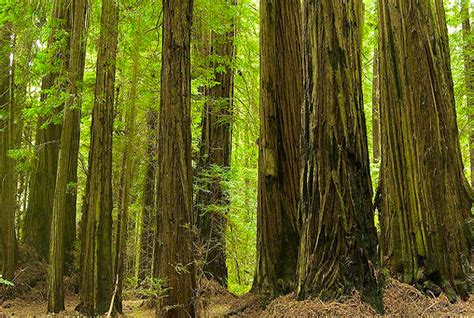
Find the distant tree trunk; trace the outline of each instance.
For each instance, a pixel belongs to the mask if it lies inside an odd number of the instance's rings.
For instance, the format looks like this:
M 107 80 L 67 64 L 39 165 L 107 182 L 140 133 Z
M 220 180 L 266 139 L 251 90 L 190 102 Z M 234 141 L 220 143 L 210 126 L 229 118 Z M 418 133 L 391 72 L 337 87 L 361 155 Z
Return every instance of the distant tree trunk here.
M 231 30 L 222 34 L 212 33 L 211 55 L 219 57 L 223 62 L 215 62 L 210 66 L 216 70 L 214 80 L 217 84 L 205 90 L 207 100 L 204 106 L 202 117 L 202 130 L 200 144 L 200 153 L 197 170 L 204 183 L 203 188 L 197 193 L 195 207 L 195 215 L 201 243 L 204 250 L 202 257 L 202 268 L 204 275 L 208 278 L 216 280 L 224 286 L 227 286 L 226 241 L 227 212 L 229 201 L 228 194 L 223 188 L 222 184 L 227 179 L 226 175 L 229 171 L 231 160 L 232 138 L 232 123 L 234 76 L 233 65 L 235 52 L 234 39 L 234 21 L 228 21 Z M 227 5 L 236 5 L 236 0 L 224 0 Z
M 12 51 L 11 30 L 11 24 L 4 21 L 0 28 L 0 130 L 0 243 L 0 247 L 2 251 L 2 271 L 3 278 L 9 280 L 13 279 L 15 267 L 15 249 L 16 245 L 15 228 L 16 190 L 16 170 L 15 161 L 8 156 L 8 151 L 13 147 L 15 140 L 15 127 L 12 78 L 10 60 L 10 55 Z
M 158 112 L 151 108 L 147 113 L 148 140 L 147 141 L 147 159 L 143 195 L 143 203 L 141 221 L 140 246 L 138 277 L 141 283 L 147 276 L 152 276 L 152 266 L 154 239 L 155 232 L 154 227 L 156 227 L 155 219 L 157 215 L 155 198 L 155 194 L 157 159 L 157 138 L 158 140 L 157 130 Z
M 261 1 L 260 16 L 261 25 L 260 38 L 261 71 L 260 80 L 261 93 L 259 155 L 259 179 L 257 225 L 257 266 L 252 289 L 271 298 L 289 292 L 294 288 L 299 239 L 299 219 L 298 214 L 300 163 L 300 153 L 301 109 L 303 97 L 302 61 L 301 46 L 301 6 L 299 0 L 277 1 L 276 0 Z
M 470 14 L 469 10 L 470 0 L 461 0 L 461 7 L 462 29 L 464 46 L 463 50 L 465 82 L 465 87 L 467 99 L 467 106 L 470 126 L 469 127 L 469 138 L 470 160 L 471 187 L 474 187 L 474 128 L 473 124 L 474 116 L 474 65 L 474 51 L 471 25 L 470 22 Z
M 447 30 L 442 0 L 401 0 L 387 1 L 379 0 L 379 40 L 380 60 L 382 156 L 379 209 L 381 232 L 380 249 L 384 264 L 399 279 L 435 293 L 441 287 L 452 301 L 456 298 L 455 292 L 463 297 L 468 295 L 467 277 L 470 272 L 470 248 L 468 221 L 472 204 L 470 189 L 464 175 L 459 145 L 454 96 L 450 65 Z
M 54 101 L 49 97 L 58 95 L 58 90 L 64 90 L 64 83 L 61 76 L 67 68 L 70 25 L 69 0 L 54 0 L 51 24 L 51 32 L 48 43 L 47 56 L 48 66 L 52 69 L 43 77 L 41 89 L 41 99 L 42 107 L 48 108 L 48 114 L 39 118 L 36 130 L 36 156 L 32 173 L 28 207 L 25 222 L 25 242 L 35 248 L 41 258 L 48 260 L 53 205 L 58 159 L 58 155 L 61 132 L 61 124 L 57 123 L 58 118 L 55 118 L 62 109 L 62 104 L 51 105 Z
M 365 120 L 363 108 L 361 70 L 362 0 L 343 2 L 328 0 L 316 1 L 306 0 L 304 31 L 304 43 L 305 95 L 303 113 L 303 129 L 302 148 L 303 164 L 301 210 L 303 225 L 297 274 L 298 280 L 297 294 L 299 298 L 321 297 L 326 300 L 349 294 L 355 289 L 359 290 L 363 301 L 370 303 L 376 310 L 383 311 L 381 291 L 374 269 L 377 262 L 377 238 L 372 209 L 372 192 Z
M 83 208 L 83 219 L 82 256 L 80 304 L 77 310 L 89 315 L 99 315 L 108 311 L 113 292 L 112 253 L 112 148 L 114 89 L 118 31 L 118 16 L 119 10 L 117 0 L 102 0 L 101 28 L 99 42 L 96 74 L 95 97 L 92 118 L 90 150 L 89 155 L 89 166 Z
M 379 54 L 378 49 L 375 49 L 373 61 L 373 70 L 372 93 L 372 132 L 373 154 L 373 161 L 377 164 L 380 160 L 380 104 L 380 75 L 379 77 L 380 69 Z
M 128 211 L 130 203 L 130 189 L 133 179 L 133 168 L 135 164 L 133 149 L 135 145 L 135 136 L 136 132 L 135 125 L 136 118 L 137 96 L 140 66 L 140 49 L 141 41 L 140 22 L 140 17 L 137 23 L 137 30 L 135 35 L 135 43 L 133 47 L 132 76 L 130 94 L 130 109 L 127 109 L 125 134 L 126 142 L 122 159 L 122 167 L 119 192 L 118 197 L 118 212 L 117 223 L 115 265 L 116 292 L 115 299 L 116 307 L 119 313 L 122 313 L 122 296 L 124 272 L 125 268 L 126 248 L 128 221 Z
M 167 290 L 167 295 L 160 299 L 157 308 L 157 315 L 161 317 L 195 317 L 193 295 L 195 284 L 195 273 L 193 256 L 192 209 L 191 125 L 190 112 L 191 83 L 190 78 L 190 44 L 193 0 L 174 1 L 170 0 L 163 0 L 163 38 L 161 100 L 159 127 L 157 201 L 158 217 L 155 247 L 154 268 L 154 276 L 164 280 L 164 286 Z
M 82 80 L 83 74 L 84 55 L 82 53 L 84 34 L 86 7 L 86 0 L 71 0 L 72 9 L 72 22 L 69 63 L 68 66 L 68 78 L 66 90 L 68 97 L 65 106 L 59 153 L 58 165 L 52 215 L 50 250 L 49 265 L 50 263 L 48 286 L 48 312 L 53 313 L 58 313 L 64 309 L 64 291 L 63 282 L 66 245 L 72 242 L 65 240 L 69 231 L 75 232 L 75 222 L 73 222 L 72 229 L 67 227 L 69 225 L 67 221 L 69 219 L 67 207 L 68 184 L 70 175 L 70 171 L 74 170 L 71 165 L 77 166 L 77 155 L 74 160 L 71 160 L 77 152 L 77 140 L 79 132 L 77 128 L 78 120 L 80 117 L 80 98 L 79 94 L 78 81 Z

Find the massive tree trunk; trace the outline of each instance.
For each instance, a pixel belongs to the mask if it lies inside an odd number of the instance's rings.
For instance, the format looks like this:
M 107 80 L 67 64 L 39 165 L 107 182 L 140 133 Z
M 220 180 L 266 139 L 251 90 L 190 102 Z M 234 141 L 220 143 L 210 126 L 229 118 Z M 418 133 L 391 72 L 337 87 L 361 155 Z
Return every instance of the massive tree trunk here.
M 78 82 L 82 80 L 83 76 L 84 55 L 82 53 L 86 12 L 86 0 L 74 0 L 69 3 L 72 13 L 72 28 L 69 60 L 66 91 L 68 96 L 65 106 L 60 146 L 52 216 L 50 250 L 49 261 L 50 265 L 48 287 L 48 312 L 57 313 L 64 310 L 64 291 L 63 282 L 65 258 L 65 252 L 67 244 L 72 244 L 74 237 L 66 239 L 69 231 L 75 232 L 75 222 L 68 224 L 67 220 L 71 221 L 67 207 L 70 174 L 74 169 L 71 165 L 77 166 L 78 126 L 78 120 L 80 116 L 80 100 Z
M 301 107 L 303 99 L 303 79 L 301 45 L 301 4 L 299 0 L 289 1 L 260 1 L 260 18 L 261 27 L 260 36 L 260 89 L 261 93 L 259 155 L 257 229 L 257 267 L 252 289 L 271 298 L 291 291 L 294 285 L 299 242 L 298 208 L 299 194 L 300 154 Z
M 8 151 L 14 146 L 15 140 L 15 128 L 13 94 L 12 71 L 10 61 L 10 55 L 12 51 L 11 24 L 4 21 L 0 28 L 0 245 L 2 257 L 1 272 L 4 278 L 8 280 L 13 279 L 15 264 L 15 249 L 16 245 L 15 228 L 16 190 L 16 174 L 15 161 L 8 156 Z
M 467 106 L 470 126 L 469 127 L 469 138 L 470 160 L 471 188 L 472 186 L 474 189 L 474 128 L 473 124 L 474 116 L 474 64 L 474 51 L 472 33 L 470 19 L 470 14 L 469 10 L 470 0 L 461 0 L 461 8 L 462 30 L 464 46 L 463 50 L 465 83 L 465 91 L 467 98 Z
M 232 123 L 234 76 L 233 65 L 235 52 L 234 39 L 234 21 L 225 21 L 229 31 L 222 34 L 212 33 L 210 54 L 216 62 L 210 64 L 215 71 L 214 80 L 217 84 L 205 90 L 206 102 L 203 110 L 201 128 L 200 153 L 197 171 L 203 183 L 203 187 L 199 190 L 196 197 L 195 210 L 200 240 L 203 250 L 201 257 L 203 274 L 208 278 L 215 279 L 224 286 L 227 286 L 226 242 L 227 213 L 229 201 L 228 194 L 224 189 L 222 183 L 226 181 L 231 161 L 232 137 Z M 228 5 L 236 5 L 236 0 L 223 0 Z
M 112 150 L 113 114 L 115 73 L 118 30 L 118 3 L 114 0 L 102 0 L 101 28 L 99 42 L 96 74 L 95 97 L 92 118 L 88 173 L 83 208 L 83 224 L 81 260 L 81 286 L 79 310 L 85 314 L 94 315 L 102 314 L 108 311 L 113 291 L 112 255 Z
M 193 293 L 195 285 L 195 273 L 193 256 L 192 209 L 191 125 L 190 112 L 191 83 L 190 72 L 190 46 L 193 0 L 163 0 L 163 26 L 161 104 L 159 120 L 158 170 L 157 199 L 158 216 L 154 263 L 154 276 L 164 280 L 164 288 L 167 288 L 165 297 L 161 298 L 157 307 L 157 314 L 161 317 L 194 317 Z
M 462 296 L 468 296 L 467 276 L 470 272 L 470 244 L 468 224 L 472 202 L 469 186 L 464 176 L 457 130 L 454 96 L 450 65 L 447 30 L 442 0 L 379 0 L 379 40 L 380 60 L 382 153 L 380 198 L 379 203 L 381 234 L 380 249 L 384 264 L 399 279 L 435 293 L 441 286 L 453 301 L 455 297 L 455 291 Z
M 259 177 L 257 233 L 257 267 L 252 289 L 271 298 L 291 291 L 294 286 L 294 282 L 299 242 L 299 222 L 298 211 L 299 191 L 301 111 L 303 95 L 302 60 L 300 38 L 301 40 L 301 6 L 299 0 L 279 1 L 261 1 L 260 15 L 261 27 L 260 35 L 261 75 L 260 137 L 259 142 Z
M 305 92 L 303 114 L 303 130 L 302 147 L 303 165 L 301 207 L 300 211 L 303 223 L 297 273 L 298 283 L 297 294 L 299 298 L 319 297 L 329 299 L 349 294 L 355 289 L 359 290 L 363 299 L 379 311 L 383 310 L 381 291 L 374 268 L 377 262 L 377 238 L 372 209 L 372 191 L 365 119 L 363 108 L 361 70 L 362 0 L 347 2 L 327 0 L 314 1 L 307 0 L 304 16 L 304 60 Z
M 158 112 L 153 109 L 147 110 L 147 125 L 148 129 L 147 146 L 147 159 L 145 176 L 143 194 L 143 203 L 141 219 L 140 244 L 140 249 L 138 273 L 139 282 L 152 275 L 152 267 L 154 239 L 156 225 L 155 221 L 157 215 L 156 210 L 155 193 L 157 162 L 157 138 L 158 140 L 157 130 Z
M 115 264 L 115 276 L 116 290 L 115 301 L 118 312 L 122 314 L 122 296 L 126 254 L 126 246 L 128 223 L 128 213 L 130 202 L 130 189 L 132 185 L 133 177 L 133 169 L 135 165 L 135 161 L 133 153 L 135 144 L 135 137 L 136 131 L 135 126 L 137 102 L 137 94 L 139 82 L 140 60 L 140 44 L 141 46 L 140 18 L 138 18 L 137 25 L 137 29 L 135 35 L 135 42 L 133 48 L 132 73 L 130 93 L 130 109 L 127 109 L 126 116 L 126 126 L 125 135 L 126 141 L 123 153 L 122 162 L 122 167 L 119 192 L 118 197 L 118 211 L 117 222 Z
M 59 145 L 62 127 L 58 122 L 58 113 L 62 110 L 63 102 L 57 100 L 58 90 L 63 91 L 65 85 L 62 79 L 67 66 L 69 52 L 68 48 L 70 28 L 70 0 L 55 0 L 51 21 L 51 32 L 48 43 L 47 56 L 48 67 L 52 69 L 43 77 L 41 89 L 41 100 L 42 106 L 48 113 L 39 118 L 36 133 L 36 156 L 31 179 L 28 207 L 25 220 L 25 242 L 35 248 L 41 258 L 48 259 L 53 204 L 57 169 Z
M 380 136 L 380 75 L 379 77 L 380 69 L 380 61 L 378 49 L 375 49 L 374 53 L 373 62 L 372 100 L 372 135 L 373 157 L 373 162 L 378 163 L 380 160 L 381 147 Z

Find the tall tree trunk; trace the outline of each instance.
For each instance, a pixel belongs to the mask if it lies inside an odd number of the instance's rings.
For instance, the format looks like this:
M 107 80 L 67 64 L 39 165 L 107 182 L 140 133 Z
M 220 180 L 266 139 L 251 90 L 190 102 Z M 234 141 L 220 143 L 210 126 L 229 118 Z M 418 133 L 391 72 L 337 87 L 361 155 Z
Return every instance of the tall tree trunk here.
M 58 90 L 63 91 L 65 85 L 61 77 L 67 68 L 70 27 L 70 0 L 54 0 L 51 22 L 51 33 L 48 43 L 47 56 L 48 66 L 52 69 L 43 77 L 41 89 L 41 104 L 49 113 L 39 118 L 36 130 L 36 156 L 31 178 L 29 200 L 25 223 L 26 243 L 34 247 L 41 258 L 48 259 L 53 205 L 58 159 L 58 155 L 61 132 L 61 125 L 57 123 L 57 115 L 62 109 L 63 103 L 56 101 L 49 97 L 58 95 Z
M 258 203 L 257 222 L 257 266 L 252 289 L 271 298 L 291 291 L 294 287 L 296 266 L 299 242 L 299 219 L 298 214 L 300 163 L 300 149 L 299 145 L 301 126 L 301 109 L 303 98 L 302 60 L 301 47 L 301 5 L 299 0 L 280 1 L 276 0 L 261 1 L 260 16 L 261 25 L 260 38 L 261 73 L 260 78 L 261 95 L 260 118 Z
M 82 256 L 80 304 L 78 308 L 82 313 L 93 315 L 99 315 L 108 311 L 113 292 L 112 253 L 112 148 L 113 118 L 114 92 L 119 10 L 117 0 L 102 0 L 101 28 L 98 51 L 96 75 L 95 96 L 92 118 L 90 150 L 89 155 L 89 166 L 83 208 L 84 218 L 82 244 Z
M 470 0 L 461 0 L 461 8 L 462 30 L 464 46 L 463 50 L 464 66 L 465 91 L 467 98 L 467 106 L 470 126 L 469 127 L 469 138 L 470 160 L 471 188 L 472 186 L 474 189 L 474 128 L 473 124 L 474 116 L 474 64 L 474 51 L 471 25 L 470 20 L 470 14 L 469 10 Z
M 163 29 L 161 103 L 159 122 L 158 168 L 157 201 L 158 216 L 154 263 L 154 275 L 164 280 L 164 286 L 167 290 L 167 295 L 161 299 L 157 307 L 157 314 L 161 317 L 194 317 L 193 293 L 195 285 L 195 273 L 193 256 L 192 211 L 191 125 L 190 110 L 191 83 L 190 78 L 190 44 L 193 0 L 174 1 L 170 0 L 163 0 Z
M 379 203 L 381 234 L 380 249 L 384 264 L 398 279 L 434 293 L 441 287 L 446 291 L 451 300 L 455 300 L 455 292 L 462 296 L 468 296 L 467 276 L 470 272 L 470 244 L 468 224 L 472 202 L 472 195 L 463 171 L 457 128 L 453 87 L 450 64 L 447 30 L 442 0 L 379 0 L 379 42 L 380 58 L 382 157 L 380 198 Z
M 204 183 L 202 188 L 197 192 L 195 207 L 195 215 L 201 243 L 204 251 L 201 259 L 203 272 L 206 277 L 216 280 L 224 286 L 227 286 L 226 242 L 227 213 L 229 201 L 228 194 L 223 188 L 222 183 L 226 181 L 231 161 L 232 137 L 232 123 L 234 76 L 233 65 L 235 52 L 234 39 L 234 21 L 228 21 L 229 31 L 222 34 L 212 33 L 211 56 L 222 62 L 211 63 L 211 67 L 215 70 L 214 80 L 217 84 L 207 89 L 205 93 L 207 100 L 204 106 L 202 117 L 202 128 L 200 144 L 200 155 L 197 170 Z M 236 0 L 223 0 L 228 6 L 237 5 Z
M 138 277 L 140 282 L 152 275 L 152 267 L 153 253 L 155 229 L 156 225 L 155 220 L 157 215 L 155 198 L 156 190 L 157 146 L 157 142 L 158 138 L 157 131 L 158 112 L 151 108 L 147 113 L 148 140 L 147 141 L 147 159 L 143 195 L 143 203 L 141 219 L 140 246 Z
M 116 307 L 119 313 L 122 313 L 122 296 L 125 260 L 126 256 L 126 246 L 128 223 L 128 213 L 130 202 L 130 189 L 133 179 L 133 168 L 135 164 L 133 153 L 133 148 L 135 144 L 135 136 L 136 132 L 135 125 L 136 118 L 137 96 L 140 66 L 140 44 L 141 46 L 140 17 L 137 22 L 137 28 L 135 36 L 135 43 L 133 47 L 132 75 L 130 93 L 130 109 L 127 110 L 126 119 L 126 127 L 125 134 L 126 142 L 122 160 L 122 168 L 118 198 L 118 210 L 117 225 L 115 267 L 116 291 L 115 299 Z
M 377 259 L 377 238 L 372 209 L 372 191 L 365 119 L 363 108 L 361 71 L 362 1 L 358 0 L 345 3 L 339 1 L 325 0 L 318 1 L 306 0 L 306 9 L 304 15 L 304 61 L 305 93 L 303 113 L 303 129 L 302 148 L 303 164 L 301 210 L 303 225 L 297 274 L 298 282 L 297 294 L 299 298 L 320 297 L 324 299 L 334 298 L 351 293 L 354 288 L 360 291 L 363 300 L 369 303 L 378 311 L 383 311 L 381 291 L 374 269 Z
M 67 207 L 70 173 L 73 169 L 71 165 L 77 166 L 78 120 L 80 116 L 80 100 L 78 82 L 82 80 L 84 67 L 84 56 L 82 52 L 84 37 L 85 20 L 87 8 L 86 0 L 74 0 L 70 2 L 72 15 L 72 28 L 68 69 L 68 78 L 66 90 L 68 97 L 65 106 L 60 146 L 52 215 L 50 250 L 49 262 L 50 266 L 48 285 L 48 312 L 57 313 L 64 310 L 64 291 L 63 282 L 66 244 L 71 244 L 70 239 L 66 241 L 67 233 L 75 232 L 75 222 L 68 224 L 69 217 Z
M 12 72 L 10 62 L 10 56 L 12 51 L 11 24 L 4 21 L 0 28 L 0 130 L 0 243 L 0 247 L 2 251 L 2 271 L 3 278 L 9 280 L 13 279 L 15 264 L 15 249 L 16 245 L 15 228 L 16 190 L 16 170 L 15 161 L 8 156 L 8 151 L 14 146 L 15 138 L 15 129 L 14 112 L 13 93 Z
M 374 53 L 373 64 L 373 70 L 372 93 L 372 126 L 373 160 L 377 164 L 380 160 L 381 147 L 380 140 L 380 83 L 379 78 L 380 69 L 379 54 L 378 49 L 375 49 Z

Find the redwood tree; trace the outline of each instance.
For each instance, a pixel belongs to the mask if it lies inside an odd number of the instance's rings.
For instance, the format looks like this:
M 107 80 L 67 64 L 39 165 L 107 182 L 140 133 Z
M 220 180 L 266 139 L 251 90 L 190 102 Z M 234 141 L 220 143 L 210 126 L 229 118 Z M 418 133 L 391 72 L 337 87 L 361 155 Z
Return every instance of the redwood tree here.
M 90 315 L 98 315 L 103 314 L 109 310 L 113 292 L 112 254 L 112 145 L 114 90 L 118 27 L 118 18 L 119 8 L 116 0 L 102 0 L 101 28 L 98 49 L 94 104 L 92 117 L 91 136 L 87 180 L 83 206 L 83 210 L 81 246 L 81 285 L 79 310 L 83 313 Z
M 191 132 L 190 104 L 191 98 L 190 55 L 190 46 L 193 0 L 162 0 L 163 9 L 162 74 L 159 126 L 157 202 L 158 215 L 155 247 L 154 268 L 154 276 L 163 280 L 166 295 L 159 300 L 157 307 L 157 315 L 161 317 L 194 317 L 193 293 L 195 285 L 195 275 L 193 255 L 193 243 L 192 222 L 193 218 L 192 199 Z
M 226 26 L 230 30 L 222 33 L 212 32 L 211 39 L 211 47 L 209 56 L 216 62 L 211 63 L 211 67 L 215 70 L 215 85 L 205 89 L 206 102 L 203 109 L 201 128 L 200 152 L 197 170 L 199 175 L 203 180 L 203 187 L 198 191 L 195 204 L 196 208 L 196 216 L 200 239 L 203 248 L 202 263 L 202 269 L 205 276 L 216 280 L 224 286 L 227 286 L 226 243 L 227 212 L 229 201 L 228 194 L 223 187 L 222 183 L 226 181 L 226 175 L 229 171 L 231 161 L 233 97 L 234 79 L 233 63 L 235 54 L 234 37 L 234 24 L 232 20 L 226 19 Z M 236 0 L 222 0 L 227 5 L 236 5 Z
M 53 9 L 50 25 L 51 31 L 48 43 L 46 58 L 48 73 L 42 78 L 41 93 L 41 103 L 47 114 L 40 116 L 36 129 L 36 156 L 31 177 L 28 207 L 25 217 L 25 238 L 26 243 L 33 246 L 41 258 L 48 259 L 49 246 L 53 205 L 58 159 L 59 144 L 61 136 L 61 125 L 58 119 L 58 114 L 62 109 L 65 103 L 59 97 L 58 91 L 64 91 L 64 83 L 62 78 L 67 68 L 69 50 L 68 49 L 70 29 L 70 0 L 54 0 Z
M 303 224 L 297 273 L 298 282 L 297 293 L 298 298 L 319 297 L 329 299 L 349 294 L 355 289 L 359 290 L 363 299 L 379 311 L 383 310 L 380 286 L 377 280 L 375 268 L 377 261 L 377 238 L 372 209 L 372 192 L 365 120 L 363 109 L 361 70 L 362 0 L 348 2 L 327 0 L 306 0 L 304 18 L 304 92 L 302 152 L 303 161 L 302 174 L 301 215 Z
M 16 244 L 15 229 L 16 189 L 16 174 L 15 161 L 8 156 L 8 151 L 13 148 L 15 141 L 15 128 L 13 94 L 12 71 L 10 60 L 10 55 L 12 51 L 11 24 L 7 21 L 4 21 L 0 26 L 0 227 L 1 271 L 3 278 L 10 280 L 13 279 L 15 264 L 15 248 Z
M 451 300 L 455 300 L 455 293 L 468 297 L 467 277 L 470 272 L 470 242 L 468 224 L 472 202 L 472 195 L 463 171 L 458 135 L 445 14 L 442 0 L 379 0 L 379 40 L 380 62 L 382 154 L 380 198 L 378 204 L 380 215 L 381 236 L 380 249 L 384 264 L 399 279 L 435 293 L 439 292 L 440 287 L 446 291 Z
M 301 16 L 300 0 L 281 1 L 277 0 L 261 1 L 260 14 L 261 27 L 260 34 L 260 49 L 261 63 L 260 68 L 261 94 L 260 117 L 258 201 L 257 222 L 257 267 L 252 289 L 268 297 L 274 297 L 288 292 L 293 288 L 299 242 L 298 207 L 299 194 L 300 152 L 299 144 L 301 119 L 300 115 L 303 96 L 302 61 L 300 40 Z
M 57 313 L 64 309 L 64 289 L 63 282 L 65 259 L 65 243 L 66 233 L 70 232 L 75 233 L 75 222 L 72 222 L 72 229 L 67 227 L 67 207 L 68 184 L 70 175 L 70 171 L 74 169 L 71 165 L 77 165 L 77 151 L 78 141 L 80 110 L 80 100 L 78 82 L 82 80 L 83 74 L 84 56 L 82 52 L 84 37 L 85 20 L 87 8 L 86 4 L 87 0 L 73 0 L 67 4 L 71 6 L 72 14 L 71 42 L 69 46 L 70 50 L 68 69 L 68 79 L 66 91 L 69 95 L 65 105 L 60 147 L 52 216 L 51 235 L 49 261 L 50 267 L 48 281 L 48 312 Z

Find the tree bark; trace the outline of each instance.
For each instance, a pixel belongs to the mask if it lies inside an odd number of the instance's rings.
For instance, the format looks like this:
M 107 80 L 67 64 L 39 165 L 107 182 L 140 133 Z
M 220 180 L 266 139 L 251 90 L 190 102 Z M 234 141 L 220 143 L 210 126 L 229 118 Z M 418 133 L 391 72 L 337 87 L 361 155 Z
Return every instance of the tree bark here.
M 470 243 L 468 223 L 472 202 L 472 194 L 464 175 L 457 129 L 453 83 L 451 73 L 447 30 L 442 0 L 379 0 L 379 42 L 380 58 L 382 157 L 379 211 L 381 228 L 380 249 L 384 264 L 397 278 L 434 293 L 441 287 L 453 301 L 456 293 L 464 297 L 468 295 L 467 277 L 470 273 Z M 433 284 L 440 287 L 432 288 Z
M 327 0 L 315 1 L 307 0 L 304 16 L 304 90 L 302 153 L 303 158 L 300 213 L 303 220 L 297 275 L 298 280 L 297 295 L 300 299 L 316 297 L 330 299 L 349 294 L 355 289 L 359 290 L 363 301 L 370 303 L 378 312 L 383 311 L 381 292 L 375 268 L 377 261 L 377 238 L 372 207 L 372 191 L 365 119 L 363 108 L 361 71 L 362 0 L 346 2 Z
M 113 117 L 114 93 L 116 59 L 118 32 L 118 16 L 119 10 L 117 0 L 103 0 L 102 5 L 101 27 L 98 51 L 96 75 L 95 96 L 92 118 L 90 150 L 89 155 L 89 166 L 83 208 L 83 224 L 81 260 L 81 279 L 80 304 L 78 308 L 82 313 L 90 315 L 100 315 L 108 311 L 113 291 L 112 254 L 112 149 Z
M 225 22 L 230 31 L 220 34 L 212 32 L 210 55 L 215 62 L 211 63 L 211 67 L 215 70 L 214 80 L 217 84 L 205 90 L 206 102 L 203 110 L 201 128 L 200 152 L 197 169 L 198 177 L 203 180 L 203 186 L 196 194 L 195 213 L 203 254 L 200 259 L 204 276 L 210 279 L 214 279 L 222 285 L 227 287 L 226 242 L 227 212 L 229 203 L 229 197 L 222 184 L 227 180 L 231 162 L 233 97 L 234 79 L 233 63 L 235 54 L 234 37 L 234 19 Z M 227 5 L 237 5 L 236 0 L 224 0 Z
M 261 1 L 260 16 L 261 25 L 260 38 L 261 72 L 260 79 L 261 95 L 260 118 L 258 203 L 257 218 L 257 267 L 252 290 L 271 298 L 291 291 L 294 287 L 299 238 L 299 219 L 298 214 L 300 163 L 300 151 L 299 142 L 301 127 L 301 109 L 303 97 L 303 89 L 301 43 L 301 6 L 299 0 L 279 1 Z
M 381 151 L 380 136 L 380 80 L 379 82 L 380 76 L 380 61 L 378 49 L 375 49 L 373 61 L 373 70 L 372 93 L 372 132 L 373 154 L 373 162 L 377 163 L 380 162 L 380 155 Z
M 16 259 L 15 250 L 16 245 L 15 226 L 16 194 L 16 168 L 15 161 L 8 156 L 8 151 L 15 145 L 15 119 L 13 97 L 12 71 L 10 63 L 10 55 L 12 52 L 11 23 L 4 21 L 0 28 L 0 134 L 0 241 L 0 245 L 2 252 L 2 274 L 4 279 L 13 280 Z
M 140 59 L 141 32 L 140 31 L 140 18 L 138 18 L 137 25 L 137 30 L 135 36 L 135 43 L 133 48 L 132 75 L 130 93 L 130 109 L 127 110 L 126 119 L 126 128 L 125 132 L 126 142 L 122 160 L 122 168 L 118 198 L 118 208 L 115 263 L 116 291 L 115 300 L 117 311 L 122 314 L 122 297 L 126 252 L 126 246 L 128 223 L 128 213 L 130 202 L 130 190 L 133 180 L 133 169 L 135 162 L 133 155 L 136 131 L 135 127 L 137 102 L 137 92 L 139 83 Z
M 461 0 L 462 33 L 463 37 L 464 46 L 463 50 L 464 68 L 465 91 L 467 98 L 467 104 L 469 123 L 470 123 L 469 132 L 470 165 L 471 185 L 474 189 L 474 128 L 473 124 L 474 116 L 473 112 L 474 104 L 474 50 L 469 8 L 470 2 L 469 0 Z
M 157 139 L 158 141 L 157 128 L 158 114 L 156 110 L 151 109 L 147 111 L 148 140 L 147 141 L 147 159 L 143 195 L 143 203 L 141 221 L 140 246 L 139 265 L 139 272 L 138 274 L 139 282 L 141 282 L 147 277 L 152 277 L 152 267 L 154 240 L 156 223 L 155 222 L 157 216 L 155 195 L 156 193 L 156 189 L 157 153 Z
M 66 246 L 73 243 L 75 235 L 67 239 L 67 235 L 75 232 L 75 222 L 68 224 L 71 218 L 67 209 L 70 173 L 75 169 L 70 165 L 77 166 L 78 139 L 79 135 L 78 122 L 80 118 L 80 100 L 78 82 L 82 80 L 84 67 L 84 56 L 81 51 L 84 46 L 84 34 L 87 5 L 87 0 L 74 0 L 69 3 L 72 7 L 72 28 L 68 69 L 68 78 L 66 90 L 68 97 L 65 106 L 58 160 L 58 165 L 53 205 L 49 262 L 48 299 L 48 313 L 58 313 L 64 309 L 64 289 L 63 282 Z M 77 167 L 76 174 L 77 179 Z
M 25 237 L 25 242 L 35 248 L 40 258 L 48 260 L 53 205 L 58 159 L 59 144 L 61 136 L 61 125 L 57 121 L 57 116 L 64 106 L 62 101 L 55 100 L 59 90 L 64 92 L 65 84 L 61 78 L 67 68 L 70 27 L 70 17 L 69 6 L 70 0 L 54 0 L 51 22 L 51 33 L 48 41 L 47 60 L 50 71 L 43 77 L 41 89 L 41 102 L 49 114 L 39 117 L 36 132 L 36 157 L 32 171 L 28 207 L 25 218 L 25 233 L 29 233 Z
M 158 214 L 154 264 L 154 276 L 164 280 L 166 295 L 158 301 L 157 314 L 161 317 L 194 317 L 193 293 L 195 286 L 195 273 L 193 255 L 193 242 L 192 223 L 193 219 L 192 202 L 191 131 L 190 106 L 191 87 L 190 68 L 190 46 L 193 0 L 174 1 L 170 0 L 163 0 L 163 29 L 161 103 L 159 122 L 158 168 L 157 203 Z

